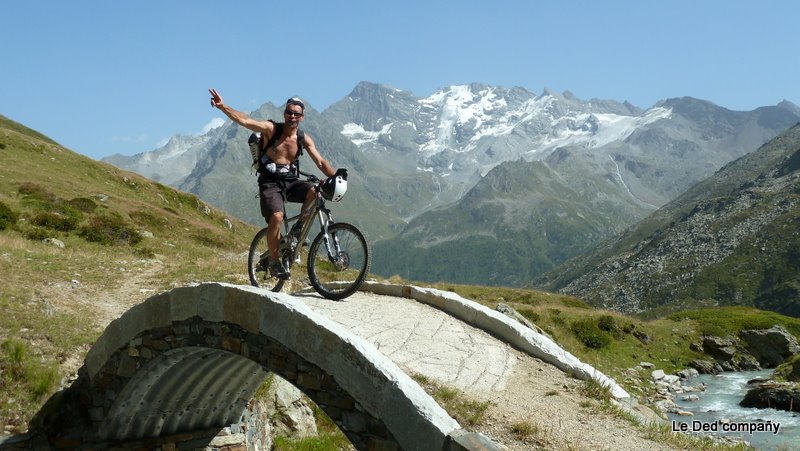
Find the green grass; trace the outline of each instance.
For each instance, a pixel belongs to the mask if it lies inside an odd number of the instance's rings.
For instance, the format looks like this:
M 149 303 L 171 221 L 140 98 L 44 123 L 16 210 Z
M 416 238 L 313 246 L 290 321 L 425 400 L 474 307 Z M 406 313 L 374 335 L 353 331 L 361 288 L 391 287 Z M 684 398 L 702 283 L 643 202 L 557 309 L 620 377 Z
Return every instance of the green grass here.
M 51 393 L 58 387 L 60 380 L 57 364 L 49 360 L 43 361 L 23 340 L 7 339 L 0 344 L 0 392 L 5 394 L 0 400 L 0 408 L 4 413 L 6 425 L 14 427 L 24 427 L 24 422 L 30 409 L 41 404 L 46 398 Z
M 436 382 L 420 374 L 413 374 L 412 377 L 438 403 L 452 417 L 464 427 L 479 424 L 483 421 L 485 413 L 492 404 L 488 401 L 476 401 L 465 395 L 462 391 Z
M 7 352 L 0 353 L 0 364 L 4 380 L 0 392 L 0 422 L 15 427 L 7 432 L 22 432 L 28 421 L 60 384 L 61 379 L 75 371 L 85 354 L 107 324 L 108 319 L 101 317 L 102 302 L 134 276 L 136 281 L 130 289 L 136 301 L 144 301 L 152 293 L 200 281 L 247 283 L 245 259 L 238 257 L 246 250 L 257 228 L 203 203 L 194 195 L 177 191 L 139 176 L 77 154 L 31 130 L 0 116 L 0 294 L 0 343 L 9 341 Z M 48 237 L 64 242 L 64 249 L 45 243 Z M 24 378 L 8 378 L 12 367 L 16 375 L 24 373 Z M 16 360 L 20 353 L 25 356 L 24 365 Z M 226 218 L 234 225 L 232 229 L 226 227 Z
M 788 317 L 774 312 L 764 311 L 749 307 L 731 306 L 733 307 L 699 309 L 697 310 L 681 312 L 670 315 L 670 319 L 677 322 L 686 321 L 692 321 L 698 324 L 699 329 L 702 334 L 720 336 L 728 334 L 738 335 L 742 330 L 755 329 L 767 329 L 779 324 L 796 336 L 800 335 L 800 319 Z
M 751 450 L 753 449 L 743 444 L 735 444 L 737 445 L 715 443 L 711 438 L 697 435 L 689 435 L 681 433 L 676 433 L 671 431 L 671 425 L 661 425 L 651 424 L 643 428 L 645 432 L 645 437 L 651 440 L 668 445 L 677 450 L 718 451 L 742 451 Z
M 780 365 L 776 368 L 773 375 L 777 379 L 775 380 L 794 382 L 800 382 L 800 355 L 795 355 Z

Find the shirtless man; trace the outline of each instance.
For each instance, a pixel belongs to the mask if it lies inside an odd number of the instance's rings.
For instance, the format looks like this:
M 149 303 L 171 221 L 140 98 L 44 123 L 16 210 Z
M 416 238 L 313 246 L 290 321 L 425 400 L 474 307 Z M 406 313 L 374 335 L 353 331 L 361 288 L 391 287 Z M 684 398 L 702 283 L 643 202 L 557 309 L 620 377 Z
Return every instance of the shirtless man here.
M 267 240 L 269 251 L 269 271 L 275 278 L 288 279 L 290 275 L 279 259 L 278 252 L 280 232 L 284 219 L 284 198 L 291 202 L 302 202 L 304 211 L 313 204 L 315 197 L 312 183 L 298 180 L 297 174 L 291 175 L 292 167 L 298 159 L 298 127 L 304 118 L 304 102 L 295 96 L 287 100 L 284 111 L 284 123 L 278 123 L 268 120 L 257 120 L 225 104 L 222 98 L 215 89 L 209 89 L 211 96 L 211 105 L 221 111 L 234 122 L 248 129 L 262 134 L 263 145 L 274 142 L 266 148 L 265 158 L 258 162 L 260 207 L 268 227 Z M 302 146 L 319 169 L 328 177 L 334 176 L 336 172 L 329 162 L 322 157 L 310 136 L 304 132 Z M 273 142 L 272 137 L 276 132 L 280 133 Z

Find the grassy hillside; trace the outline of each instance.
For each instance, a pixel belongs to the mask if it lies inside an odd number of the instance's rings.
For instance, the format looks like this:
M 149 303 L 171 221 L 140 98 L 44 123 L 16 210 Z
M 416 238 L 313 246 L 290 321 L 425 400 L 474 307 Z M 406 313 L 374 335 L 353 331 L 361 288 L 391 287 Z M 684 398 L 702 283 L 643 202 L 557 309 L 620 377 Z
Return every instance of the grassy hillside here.
M 0 423 L 12 428 L 23 426 L 31 414 L 63 380 L 82 364 L 83 356 L 108 323 L 130 307 L 159 291 L 201 280 L 247 283 L 245 253 L 256 228 L 205 205 L 200 199 L 74 153 L 38 133 L 0 115 L 0 301 Z

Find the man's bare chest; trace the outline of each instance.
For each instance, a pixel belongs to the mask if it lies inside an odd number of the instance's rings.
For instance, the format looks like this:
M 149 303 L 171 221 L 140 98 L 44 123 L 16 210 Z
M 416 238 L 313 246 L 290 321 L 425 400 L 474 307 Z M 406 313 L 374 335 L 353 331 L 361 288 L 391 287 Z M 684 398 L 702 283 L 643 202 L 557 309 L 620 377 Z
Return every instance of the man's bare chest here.
M 297 140 L 297 136 L 289 136 L 291 137 L 279 138 L 272 147 L 267 149 L 267 154 L 275 163 L 282 164 L 287 164 L 293 162 L 297 159 L 298 149 Z

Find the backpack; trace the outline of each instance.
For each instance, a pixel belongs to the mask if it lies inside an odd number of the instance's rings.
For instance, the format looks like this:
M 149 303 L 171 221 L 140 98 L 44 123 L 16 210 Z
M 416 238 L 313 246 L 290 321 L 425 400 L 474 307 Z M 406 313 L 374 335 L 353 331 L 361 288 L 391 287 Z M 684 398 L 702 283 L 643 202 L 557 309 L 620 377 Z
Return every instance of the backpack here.
M 266 155 L 266 150 L 275 144 L 279 137 L 281 136 L 284 124 L 275 122 L 270 120 L 274 125 L 274 131 L 269 141 L 265 145 L 263 142 L 263 135 L 254 133 L 251 134 L 248 140 L 248 145 L 250 149 L 253 160 L 252 166 L 257 168 L 258 175 L 268 178 L 281 180 L 299 178 L 299 173 L 300 157 L 302 156 L 304 143 L 304 132 L 300 129 L 297 130 L 297 137 L 298 151 L 296 160 L 288 165 L 277 165 L 270 160 Z

